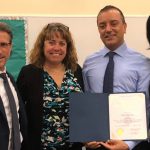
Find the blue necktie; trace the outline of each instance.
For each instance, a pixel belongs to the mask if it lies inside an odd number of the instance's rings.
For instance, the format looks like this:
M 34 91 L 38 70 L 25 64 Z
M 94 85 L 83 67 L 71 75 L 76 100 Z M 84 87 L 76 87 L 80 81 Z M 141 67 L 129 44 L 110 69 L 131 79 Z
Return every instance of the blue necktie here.
M 107 54 L 109 57 L 109 61 L 106 68 L 103 82 L 103 93 L 113 93 L 113 84 L 114 70 L 114 62 L 113 58 L 115 54 L 115 52 L 110 52 Z
M 19 120 L 18 118 L 16 105 L 14 97 L 12 93 L 12 91 L 9 85 L 6 75 L 6 73 L 1 73 L 0 75 L 1 79 L 2 77 L 4 81 L 4 85 L 9 101 L 9 103 L 12 116 L 12 139 L 13 137 L 12 142 L 12 144 L 13 150 L 20 150 L 21 148 L 20 134 L 19 125 Z

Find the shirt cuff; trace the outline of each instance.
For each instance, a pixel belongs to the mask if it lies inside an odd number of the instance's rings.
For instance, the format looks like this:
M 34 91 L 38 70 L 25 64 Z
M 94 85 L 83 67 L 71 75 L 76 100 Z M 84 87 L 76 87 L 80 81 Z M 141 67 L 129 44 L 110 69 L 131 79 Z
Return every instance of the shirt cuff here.
M 130 150 L 132 150 L 137 144 L 141 142 L 142 141 L 123 141 L 128 145 L 129 149 Z

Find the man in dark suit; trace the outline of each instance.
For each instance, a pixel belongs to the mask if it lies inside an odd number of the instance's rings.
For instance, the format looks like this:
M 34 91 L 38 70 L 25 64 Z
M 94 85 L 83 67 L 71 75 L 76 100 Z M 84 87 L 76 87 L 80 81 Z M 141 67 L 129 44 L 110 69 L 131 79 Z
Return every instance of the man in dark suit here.
M 137 145 L 134 150 L 150 150 L 150 142 L 148 141 L 143 141 Z M 149 45 L 150 46 L 150 16 L 149 16 L 146 23 L 146 32 L 147 40 Z M 150 129 L 150 119 L 149 121 L 149 131 Z M 150 94 L 150 85 L 149 87 L 149 96 Z M 148 49 L 149 51 L 150 49 L 150 47 Z
M 27 136 L 27 123 L 25 111 L 23 104 L 20 97 L 15 83 L 13 78 L 6 70 L 6 69 L 5 65 L 10 56 L 12 47 L 12 41 L 13 35 L 11 30 L 9 26 L 5 23 L 0 22 L 0 150 L 27 150 L 26 146 Z M 7 83 L 7 87 L 6 89 L 6 85 Z M 8 91 L 7 89 L 9 89 L 9 93 Z M 10 93 L 12 94 L 10 97 Z

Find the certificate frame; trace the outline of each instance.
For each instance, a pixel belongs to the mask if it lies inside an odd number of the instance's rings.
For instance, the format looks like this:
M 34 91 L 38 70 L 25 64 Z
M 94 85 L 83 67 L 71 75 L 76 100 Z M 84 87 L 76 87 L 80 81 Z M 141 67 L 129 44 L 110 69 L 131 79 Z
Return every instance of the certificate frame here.
M 105 141 L 109 139 L 130 140 L 144 140 L 148 139 L 148 125 L 147 117 L 146 102 L 145 93 L 141 92 L 137 92 L 139 93 L 116 93 L 112 94 L 102 93 L 71 93 L 69 97 L 70 103 L 69 121 L 70 121 L 69 133 L 70 141 L 73 142 L 78 142 L 99 141 Z M 131 124 L 130 122 L 132 128 L 134 129 L 134 121 L 133 121 L 134 115 L 139 113 L 137 109 L 133 110 L 131 109 L 136 107 L 141 108 L 142 118 L 138 118 L 136 115 L 136 121 L 139 119 L 145 123 L 142 123 L 139 120 L 140 128 L 140 134 L 134 134 L 131 132 L 124 132 L 127 124 L 121 124 L 115 123 L 111 120 L 109 120 L 115 118 L 114 112 L 112 114 L 112 111 L 116 111 L 111 109 L 111 113 L 110 110 L 112 103 L 116 108 L 116 102 L 118 103 L 118 99 L 115 103 L 115 101 L 114 96 L 118 97 L 123 96 L 123 97 L 127 97 L 126 101 L 122 101 L 126 99 L 124 98 L 121 102 L 121 106 L 124 102 L 127 103 L 131 108 L 127 112 L 131 115 L 130 118 L 133 122 Z M 134 96 L 134 98 L 139 97 L 140 94 L 140 97 L 137 104 L 135 99 L 133 103 L 131 100 Z M 115 128 L 112 128 L 112 124 L 114 124 Z M 121 125 L 121 129 L 116 126 Z M 128 128 L 126 129 L 130 130 L 129 126 L 127 126 Z M 125 109 L 121 109 L 118 111 L 120 111 Z M 138 128 L 135 128 L 136 132 Z M 130 103 L 135 105 L 130 105 Z M 126 120 L 127 122 L 127 119 L 125 115 Z M 124 114 L 123 111 L 122 114 Z M 118 130 L 115 129 L 118 128 Z

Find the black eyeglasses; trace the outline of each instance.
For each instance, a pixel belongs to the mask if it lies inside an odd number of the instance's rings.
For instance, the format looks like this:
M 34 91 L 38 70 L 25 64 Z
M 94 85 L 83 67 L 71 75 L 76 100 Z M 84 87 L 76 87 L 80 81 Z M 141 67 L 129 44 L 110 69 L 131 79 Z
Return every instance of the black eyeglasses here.
M 61 23 L 49 23 L 46 28 L 52 28 L 65 29 L 67 31 L 69 31 L 69 27 Z
M 0 47 L 2 48 L 6 48 L 10 46 L 11 45 L 10 41 L 9 43 L 5 42 L 0 42 Z

